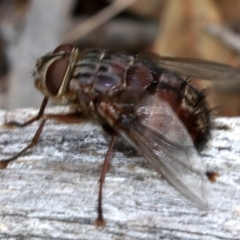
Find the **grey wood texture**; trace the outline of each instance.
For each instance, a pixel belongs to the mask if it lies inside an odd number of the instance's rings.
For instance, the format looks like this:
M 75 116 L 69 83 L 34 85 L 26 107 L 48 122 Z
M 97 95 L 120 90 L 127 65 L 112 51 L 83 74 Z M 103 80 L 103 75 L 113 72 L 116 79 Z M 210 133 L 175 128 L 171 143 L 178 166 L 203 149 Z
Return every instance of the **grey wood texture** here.
M 96 207 L 98 191 L 98 181 L 102 165 L 109 143 L 109 137 L 104 134 L 101 128 L 90 123 L 84 122 L 77 124 L 70 124 L 58 123 L 52 120 L 47 123 L 38 145 L 5 169 L 0 171 L 0 239 L 114 239 L 118 240 L 137 239 L 141 240 L 150 239 L 208 239 L 212 240 L 221 239 L 240 239 L 240 118 L 215 118 L 211 139 L 201 154 L 206 170 L 217 170 L 220 174 L 218 181 L 209 187 L 209 209 L 205 211 L 200 210 L 170 187 L 152 167 L 130 147 L 121 141 L 117 143 L 112 161 L 106 179 L 103 192 L 103 201 L 104 215 L 108 225 L 103 229 L 96 229 L 94 223 L 96 216 Z M 18 152 L 28 144 L 36 131 L 39 122 L 35 122 L 30 126 L 23 128 L 8 128 L 3 126 L 3 122 L 15 119 L 22 122 L 36 114 L 37 110 L 25 109 L 8 112 L 0 110 L 0 159 L 9 157 Z M 47 109 L 48 112 L 61 112 L 66 110 L 60 107 Z

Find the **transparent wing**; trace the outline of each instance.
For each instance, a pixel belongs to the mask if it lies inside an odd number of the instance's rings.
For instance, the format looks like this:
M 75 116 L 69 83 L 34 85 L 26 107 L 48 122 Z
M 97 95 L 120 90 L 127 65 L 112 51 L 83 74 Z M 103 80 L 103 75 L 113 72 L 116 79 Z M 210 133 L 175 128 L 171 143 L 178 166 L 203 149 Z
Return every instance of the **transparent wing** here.
M 169 183 L 183 195 L 196 203 L 200 208 L 205 209 L 207 205 L 204 192 L 206 179 L 205 172 L 199 156 L 186 129 L 167 103 L 159 98 L 153 96 L 149 96 L 137 106 L 136 111 L 137 118 L 132 127 L 126 130 L 121 130 L 120 134 L 134 146 L 148 161 Z
M 144 54 L 140 54 L 139 58 L 148 63 L 152 62 L 161 67 L 168 70 L 184 76 L 189 77 L 208 80 L 217 80 L 221 81 L 230 80 L 240 80 L 240 69 L 236 68 L 223 64 L 211 61 L 196 59 L 187 58 L 167 57 L 162 57 L 156 54 L 152 53 L 148 54 L 142 53 Z

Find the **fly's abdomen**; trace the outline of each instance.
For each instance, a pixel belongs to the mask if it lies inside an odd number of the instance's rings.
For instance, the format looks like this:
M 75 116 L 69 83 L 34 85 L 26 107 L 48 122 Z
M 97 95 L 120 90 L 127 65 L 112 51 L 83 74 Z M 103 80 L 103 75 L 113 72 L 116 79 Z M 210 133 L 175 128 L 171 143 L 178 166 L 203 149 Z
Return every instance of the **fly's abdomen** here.
M 205 143 L 209 135 L 211 122 L 210 119 L 210 112 L 208 108 L 207 104 L 205 100 L 205 91 L 200 92 L 191 85 L 190 85 L 188 81 L 184 80 L 175 74 L 164 71 L 159 75 L 155 73 L 155 78 L 158 77 L 158 83 L 155 94 L 162 99 L 169 103 L 174 111 L 181 121 L 185 126 L 193 140 L 196 146 L 200 146 Z
M 132 91 L 129 97 L 128 102 L 134 101 L 137 97 L 134 92 L 142 93 L 143 91 L 150 95 L 153 94 L 158 97 L 167 102 L 184 125 L 192 138 L 196 146 L 200 146 L 205 143 L 209 135 L 211 122 L 210 119 L 210 113 L 205 98 L 205 91 L 199 91 L 195 88 L 187 81 L 175 74 L 157 66 L 154 62 L 146 61 L 143 59 L 139 59 L 135 58 L 135 62 L 129 67 L 126 73 L 126 87 Z M 139 94 L 139 97 L 137 101 L 141 102 L 141 97 Z

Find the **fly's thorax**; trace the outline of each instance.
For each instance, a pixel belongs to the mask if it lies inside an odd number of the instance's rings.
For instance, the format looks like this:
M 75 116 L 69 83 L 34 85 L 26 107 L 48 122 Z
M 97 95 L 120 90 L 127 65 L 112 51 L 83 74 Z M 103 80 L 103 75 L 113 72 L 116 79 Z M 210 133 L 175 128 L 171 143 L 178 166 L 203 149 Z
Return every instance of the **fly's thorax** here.
M 114 108 L 111 103 L 121 102 L 121 97 L 126 98 L 123 92 L 127 90 L 128 95 L 135 96 L 135 94 L 140 92 L 152 83 L 152 76 L 148 68 L 143 65 L 145 64 L 138 60 L 137 56 L 133 56 L 122 52 L 114 52 L 98 49 L 90 49 L 79 54 L 78 59 L 74 67 L 71 81 L 70 82 L 70 91 L 74 93 L 78 96 L 79 104 L 81 105 L 85 112 L 91 112 L 96 111 L 96 103 L 102 102 L 103 105 L 98 104 L 99 108 L 99 112 L 103 115 L 110 116 L 115 119 L 116 114 Z M 109 106 L 109 113 L 105 110 L 105 106 Z M 94 105 L 95 109 L 93 110 Z
M 55 101 L 59 102 L 63 102 L 67 103 L 72 101 L 75 97 L 74 93 L 69 92 L 69 84 L 72 77 L 72 72 L 76 62 L 78 55 L 78 49 L 72 46 L 67 44 L 62 44 L 51 53 L 47 54 L 41 58 L 37 60 L 36 68 L 34 73 L 35 85 L 44 95 Z
M 113 53 L 108 51 L 97 49 L 90 49 L 92 50 L 87 50 L 80 54 L 76 63 L 73 70 L 73 78 L 77 79 L 79 85 L 78 89 L 81 89 L 81 92 L 84 93 L 92 92 L 92 93 L 112 95 L 117 91 L 123 89 L 126 85 L 126 78 L 128 69 L 132 65 L 134 61 L 134 56 L 130 55 L 120 52 Z

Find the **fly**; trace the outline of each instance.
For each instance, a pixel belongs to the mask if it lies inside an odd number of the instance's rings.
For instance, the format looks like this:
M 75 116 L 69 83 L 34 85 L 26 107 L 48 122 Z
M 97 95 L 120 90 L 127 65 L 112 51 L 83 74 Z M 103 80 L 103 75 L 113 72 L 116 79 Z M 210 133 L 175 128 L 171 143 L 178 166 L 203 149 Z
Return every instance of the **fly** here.
M 105 177 L 108 168 L 116 138 L 120 136 L 136 149 L 168 182 L 183 195 L 194 202 L 201 208 L 206 208 L 207 204 L 204 194 L 204 184 L 207 180 L 206 172 L 201 163 L 201 159 L 196 149 L 205 144 L 210 133 L 211 123 L 210 110 L 205 99 L 206 91 L 199 91 L 183 78 L 190 77 L 211 80 L 240 80 L 240 70 L 226 65 L 213 62 L 194 59 L 163 57 L 153 54 L 140 54 L 136 56 L 121 52 L 114 52 L 98 49 L 90 49 L 82 51 L 68 44 L 62 44 L 52 52 L 45 55 L 37 60 L 34 76 L 36 86 L 45 96 L 39 111 L 37 115 L 25 123 L 9 122 L 8 124 L 24 127 L 42 118 L 40 125 L 33 138 L 31 143 L 20 152 L 12 157 L 0 161 L 0 168 L 6 168 L 9 163 L 15 161 L 18 157 L 37 144 L 43 128 L 46 121 L 57 116 L 44 113 L 49 98 L 61 104 L 68 104 L 72 109 L 73 114 L 68 114 L 68 120 L 80 115 L 101 125 L 112 137 L 102 168 L 99 183 L 99 188 L 96 226 L 105 226 L 102 208 L 102 190 Z M 57 117 L 61 119 L 65 115 L 59 115 Z

